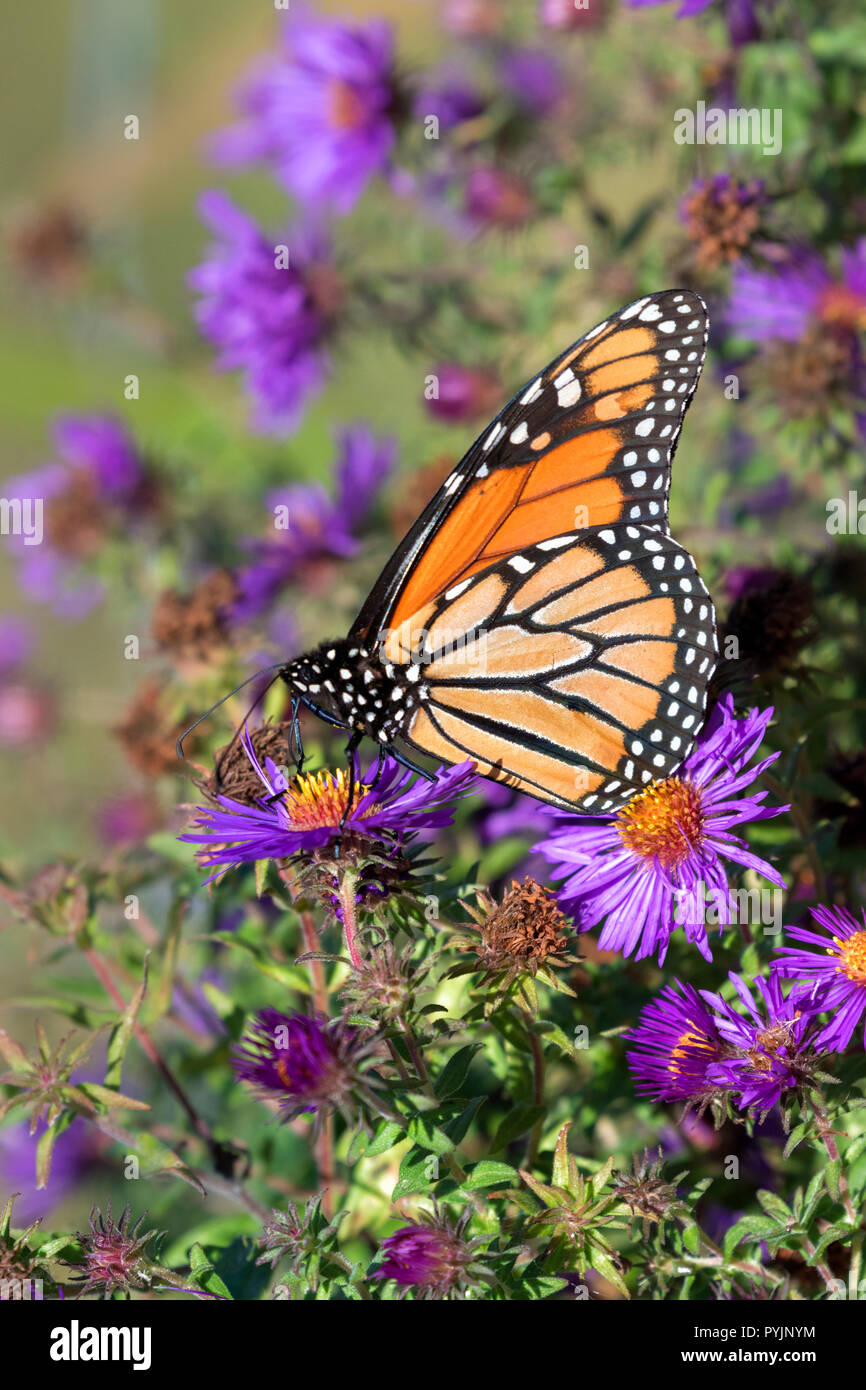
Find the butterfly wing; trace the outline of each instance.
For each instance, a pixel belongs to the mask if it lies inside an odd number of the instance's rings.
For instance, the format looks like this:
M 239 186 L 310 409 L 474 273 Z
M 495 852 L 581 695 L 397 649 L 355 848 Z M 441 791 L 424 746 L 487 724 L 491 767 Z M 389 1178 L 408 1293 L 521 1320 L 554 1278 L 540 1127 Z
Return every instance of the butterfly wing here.
M 582 540 L 544 541 L 476 573 L 458 595 L 440 595 L 412 649 L 398 648 L 396 628 L 387 655 L 421 665 L 420 705 L 406 731 L 407 740 L 422 751 L 452 763 L 474 757 L 480 771 L 553 803 L 596 814 L 614 811 L 633 794 L 674 771 L 690 749 L 703 721 L 707 683 L 716 659 L 713 605 L 689 555 L 673 538 L 651 526 L 618 523 Z
M 368 649 L 376 645 L 390 668 L 405 667 L 418 682 L 419 706 L 401 734 L 416 749 L 449 762 L 474 758 L 481 772 L 556 804 L 593 814 L 612 812 L 654 779 L 671 774 L 687 754 L 701 725 L 716 650 L 714 610 L 692 559 L 668 533 L 667 503 L 673 452 L 704 361 L 709 321 L 701 298 L 684 289 L 642 297 L 586 334 L 513 398 L 447 479 L 387 565 L 349 635 Z
M 685 412 L 696 389 L 706 350 L 708 319 L 703 299 L 688 290 L 668 290 L 640 298 L 587 333 L 516 394 L 474 444 L 432 500 L 390 560 L 354 624 L 351 637 L 372 644 L 384 628 L 398 626 L 424 610 L 434 597 L 499 559 L 548 538 L 628 520 L 666 528 L 671 462 Z

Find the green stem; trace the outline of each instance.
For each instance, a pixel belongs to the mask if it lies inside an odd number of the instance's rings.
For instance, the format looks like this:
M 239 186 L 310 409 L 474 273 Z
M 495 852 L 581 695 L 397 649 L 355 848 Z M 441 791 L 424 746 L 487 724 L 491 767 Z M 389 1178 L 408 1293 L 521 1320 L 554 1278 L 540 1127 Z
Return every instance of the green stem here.
M 840 1161 L 839 1149 L 824 1106 L 817 1101 L 814 1096 L 810 1096 L 810 1103 L 819 1129 L 819 1133 L 831 1161 Z M 839 1193 L 847 1216 L 852 1225 L 857 1225 L 857 1218 L 851 1197 L 846 1174 L 840 1166 L 839 1181 Z
M 340 874 L 338 892 L 346 947 L 354 968 L 359 969 L 364 965 L 357 943 L 357 927 L 356 894 L 357 874 L 351 870 L 345 870 Z
M 545 1062 L 543 1048 L 541 1041 L 531 1028 L 527 1028 L 533 1062 L 533 1102 L 535 1106 L 544 1106 Z M 525 1167 L 530 1170 L 536 1161 L 543 1127 L 543 1117 L 539 1117 L 533 1125 L 528 1144 Z

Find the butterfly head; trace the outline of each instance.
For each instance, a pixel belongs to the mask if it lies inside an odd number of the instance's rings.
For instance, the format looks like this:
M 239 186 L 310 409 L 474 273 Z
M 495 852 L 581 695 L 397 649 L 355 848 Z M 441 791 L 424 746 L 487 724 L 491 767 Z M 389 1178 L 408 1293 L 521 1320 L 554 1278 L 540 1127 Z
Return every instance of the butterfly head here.
M 399 670 L 382 661 L 378 650 L 369 650 L 350 638 L 324 643 L 312 651 L 287 663 L 280 671 L 280 676 L 304 705 L 331 724 L 369 736 L 384 745 L 392 742 L 407 721 L 417 693 L 409 682 L 401 680 Z

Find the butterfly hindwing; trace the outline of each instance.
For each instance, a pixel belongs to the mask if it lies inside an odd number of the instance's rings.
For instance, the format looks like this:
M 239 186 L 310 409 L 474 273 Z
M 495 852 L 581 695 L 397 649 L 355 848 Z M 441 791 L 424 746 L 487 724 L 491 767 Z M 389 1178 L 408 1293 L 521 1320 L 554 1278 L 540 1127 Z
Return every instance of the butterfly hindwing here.
M 590 536 L 551 538 L 491 565 L 436 601 L 401 656 L 421 666 L 421 704 L 406 732 L 408 741 L 427 754 L 455 763 L 472 756 L 483 772 L 557 804 L 596 814 L 613 812 L 633 794 L 674 771 L 690 750 L 703 719 L 708 681 L 715 663 L 716 640 L 712 603 L 689 555 L 672 537 L 646 524 L 619 523 Z
M 686 410 L 694 394 L 705 354 L 708 331 L 706 308 L 699 296 L 687 290 L 668 290 L 639 299 L 587 333 L 521 389 L 477 440 L 422 514 L 388 564 L 353 627 L 351 635 L 371 641 L 383 628 L 399 627 L 441 593 L 497 560 L 536 542 L 576 530 L 587 531 L 630 519 L 666 530 L 671 461 Z

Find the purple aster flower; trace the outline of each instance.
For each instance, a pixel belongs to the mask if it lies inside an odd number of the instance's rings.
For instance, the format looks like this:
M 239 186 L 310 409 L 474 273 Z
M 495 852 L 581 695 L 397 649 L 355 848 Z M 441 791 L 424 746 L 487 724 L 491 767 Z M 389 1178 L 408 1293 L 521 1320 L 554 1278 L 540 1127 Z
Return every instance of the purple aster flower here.
M 413 110 L 416 118 L 422 121 L 431 115 L 438 118 L 440 131 L 447 131 L 466 121 L 473 119 L 484 111 L 486 104 L 485 99 L 466 77 L 456 70 L 446 69 L 437 74 L 432 74 L 425 79 L 413 101 Z
M 713 1017 L 695 989 L 689 984 L 675 980 L 672 984 L 664 986 L 657 997 L 642 1010 L 637 1027 L 623 1035 L 634 1046 L 626 1055 L 638 1094 L 646 1095 L 659 1102 L 689 1102 L 704 1099 L 710 1091 L 707 1081 L 708 1069 L 722 1057 L 721 1038 Z
M 341 291 L 325 239 L 312 227 L 291 229 L 284 240 L 270 241 L 253 221 L 224 194 L 210 190 L 199 199 L 199 214 L 217 238 L 204 262 L 189 273 L 188 284 L 202 296 L 196 308 L 196 319 L 204 335 L 219 349 L 218 365 L 221 370 L 243 370 L 246 389 L 254 404 L 253 424 L 263 432 L 288 433 L 297 428 L 308 400 L 321 390 L 330 368 L 326 344 L 338 310 Z M 279 248 L 288 247 L 288 256 Z
M 242 736 L 245 752 L 262 784 L 262 797 L 256 807 L 218 796 L 220 809 L 199 807 L 198 831 L 178 837 L 205 847 L 203 862 L 210 866 L 232 866 L 269 858 L 282 859 L 328 846 L 339 836 L 348 798 L 350 780 L 345 770 L 305 774 L 289 782 L 269 757 L 262 768 L 256 756 L 247 730 Z M 432 781 L 417 777 L 387 756 L 376 779 L 371 768 L 363 778 L 357 774 L 352 807 L 342 826 L 342 833 L 379 841 L 390 840 L 426 828 L 450 825 L 454 811 L 447 803 L 470 789 L 475 775 L 472 761 L 438 770 Z
M 560 103 L 564 94 L 565 86 L 562 73 L 554 57 L 542 49 L 523 48 L 510 51 L 502 59 L 500 69 L 502 81 L 517 103 L 536 116 L 546 115 Z
M 715 1010 L 715 1025 L 728 1054 L 709 1068 L 707 1078 L 710 1083 L 736 1095 L 740 1109 L 753 1109 L 762 1114 L 771 1109 L 786 1091 L 799 1085 L 809 1073 L 810 1058 L 816 1039 L 813 1025 L 816 1008 L 812 996 L 807 998 L 795 991 L 783 997 L 779 975 L 773 974 L 768 980 L 754 979 L 757 1000 L 744 980 L 732 971 L 728 973 L 746 1013 L 739 1012 L 717 994 L 701 990 L 703 997 Z
M 4 496 L 22 501 L 22 514 L 41 515 L 37 541 L 25 533 L 9 537 L 18 561 L 17 579 L 21 588 L 33 601 L 50 605 L 59 616 L 78 621 L 102 601 L 103 585 L 87 568 L 113 531 L 139 519 L 145 508 L 145 472 L 142 460 L 124 424 L 111 416 L 65 415 L 56 420 L 54 432 L 59 460 L 4 482 Z
M 26 662 L 33 650 L 35 638 L 31 625 L 11 614 L 1 614 L 0 619 L 0 680 L 4 679 L 17 670 Z
M 761 743 L 774 710 L 753 710 L 742 719 L 736 717 L 730 693 L 717 704 L 697 743 L 677 773 L 635 794 L 615 816 L 601 819 L 571 816 L 567 811 L 552 811 L 553 823 L 549 837 L 535 846 L 555 865 L 553 876 L 565 879 L 559 893 L 560 903 L 577 916 L 580 931 L 604 921 L 598 947 L 642 958 L 655 952 L 663 963 L 673 929 L 681 925 L 706 959 L 712 959 L 706 929 L 708 909 L 721 926 L 731 923 L 731 896 L 724 860 L 758 872 L 782 888 L 785 880 L 771 865 L 750 851 L 745 841 L 733 833 L 733 826 L 776 816 L 789 807 L 768 808 L 762 805 L 767 793 L 742 793 L 780 754 L 771 754 L 753 767 L 747 766 Z
M 351 1101 L 361 1095 L 368 1099 L 371 1095 L 366 1068 L 379 1048 L 379 1042 L 368 1031 L 347 1024 L 341 1019 L 331 1020 L 314 1018 L 298 1013 L 286 1015 L 272 1007 L 257 1013 L 241 1041 L 233 1050 L 232 1062 L 237 1077 L 250 1086 L 258 1099 L 277 1102 L 281 1121 L 285 1122 L 306 1113 L 319 1115 L 336 1109 L 348 1113 Z
M 389 25 L 380 19 L 351 23 L 316 16 L 310 8 L 298 6 L 284 19 L 281 52 L 262 61 L 238 95 L 244 123 L 219 134 L 212 143 L 212 155 L 216 163 L 233 165 L 265 161 L 284 185 L 304 205 L 323 203 L 342 215 L 351 210 L 373 176 L 385 170 L 396 138 L 393 116 L 395 99 L 393 35 Z
M 89 1127 L 77 1118 L 55 1139 L 50 1176 L 45 1188 L 37 1189 L 35 1174 L 38 1134 L 31 1134 L 27 1123 L 19 1123 L 0 1129 L 0 1189 L 19 1193 L 15 1207 L 15 1225 L 24 1226 L 45 1215 L 71 1192 L 93 1164 L 96 1151 Z
M 367 426 L 355 425 L 337 431 L 338 455 L 334 471 L 334 498 L 320 484 L 298 485 L 269 492 L 265 503 L 275 518 L 282 513 L 288 524 L 276 534 L 280 539 L 252 539 L 242 544 L 254 559 L 236 575 L 241 595 L 231 610 L 234 621 L 248 621 L 258 616 L 281 590 L 305 568 L 318 560 L 347 558 L 356 554 L 359 547 L 352 531 L 364 521 L 382 485 L 394 466 L 396 444 L 392 438 L 377 438 Z
M 112 416 L 67 414 L 58 418 L 54 427 L 54 436 L 60 456 L 71 468 L 85 470 L 92 479 L 99 497 L 128 501 L 133 499 L 143 482 L 143 466 L 135 446 L 124 424 Z
M 844 1051 L 866 1010 L 866 912 L 861 923 L 845 907 L 820 907 L 810 909 L 812 917 L 826 931 L 824 935 L 805 929 L 790 927 L 786 929 L 791 938 L 819 948 L 822 954 L 793 947 L 777 947 L 781 959 L 773 964 L 776 975 L 811 982 L 817 1011 L 831 1011 L 833 1016 L 820 1032 L 817 1042 L 819 1046 L 834 1051 Z
M 403 1226 L 382 1242 L 380 1248 L 383 1263 L 373 1276 L 383 1280 L 393 1280 L 402 1287 L 413 1287 L 429 1299 L 443 1299 L 471 1285 L 480 1269 L 472 1270 L 477 1248 L 483 1236 L 467 1242 L 464 1233 L 471 1214 L 467 1211 L 455 1225 L 437 1208 L 433 1214 L 421 1213 L 421 1220 Z
M 866 238 L 862 238 L 853 251 L 845 249 L 841 254 L 841 275 L 834 274 L 818 254 L 803 248 L 787 263 L 770 270 L 760 270 L 741 264 L 735 268 L 728 310 L 728 321 L 733 330 L 755 340 L 778 339 L 791 342 L 800 340 L 815 320 L 843 332 L 852 332 L 866 325 Z

